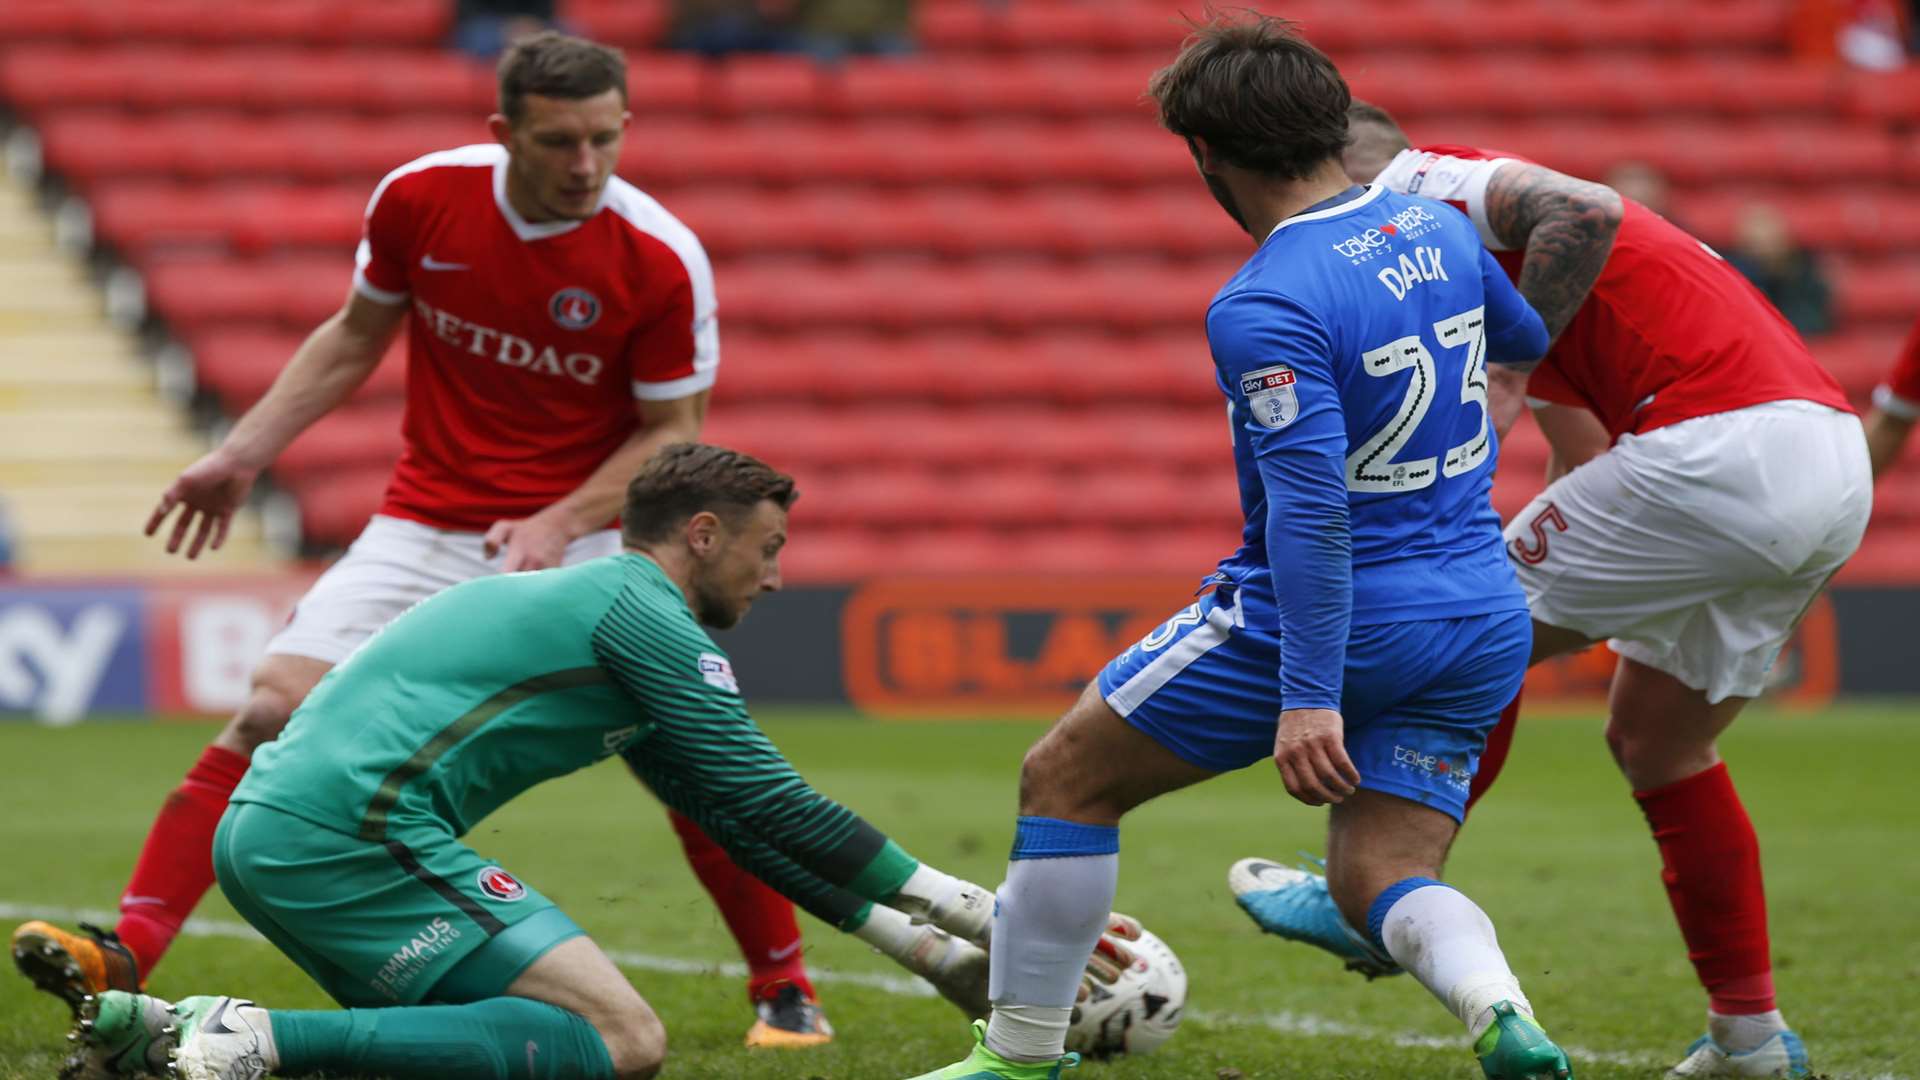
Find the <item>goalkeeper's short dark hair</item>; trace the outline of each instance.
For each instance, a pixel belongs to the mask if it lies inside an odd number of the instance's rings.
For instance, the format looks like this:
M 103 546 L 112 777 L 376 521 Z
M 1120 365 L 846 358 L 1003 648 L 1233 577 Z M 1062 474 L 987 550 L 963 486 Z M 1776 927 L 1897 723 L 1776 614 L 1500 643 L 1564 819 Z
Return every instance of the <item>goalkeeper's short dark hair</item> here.
M 772 501 L 785 511 L 799 497 L 793 478 L 742 452 L 709 444 L 677 443 L 663 447 L 629 483 L 622 521 L 623 541 L 631 547 L 661 541 L 699 512 L 710 511 L 731 523 L 738 522 L 763 501 Z

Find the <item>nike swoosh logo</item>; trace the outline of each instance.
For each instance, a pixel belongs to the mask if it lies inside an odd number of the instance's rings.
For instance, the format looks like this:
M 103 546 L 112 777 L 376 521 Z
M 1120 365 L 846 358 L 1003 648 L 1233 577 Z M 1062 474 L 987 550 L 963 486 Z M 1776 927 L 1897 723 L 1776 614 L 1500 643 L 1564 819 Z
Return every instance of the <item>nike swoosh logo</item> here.
M 768 949 L 768 958 L 773 961 L 781 961 L 794 955 L 801 947 L 802 941 L 798 939 L 782 949 Z
M 223 1019 L 224 1014 L 233 1007 L 233 1001 L 229 998 L 222 1002 L 219 1008 L 202 1023 L 202 1030 L 211 1034 L 236 1034 L 236 1030 L 226 1025 Z
M 421 258 L 421 268 L 431 271 L 455 271 L 469 269 L 471 265 L 448 262 L 444 262 L 434 259 L 429 253 Z
M 163 905 L 168 902 L 163 898 L 150 896 L 143 896 L 131 894 L 124 894 L 120 900 L 121 906 L 154 906 Z

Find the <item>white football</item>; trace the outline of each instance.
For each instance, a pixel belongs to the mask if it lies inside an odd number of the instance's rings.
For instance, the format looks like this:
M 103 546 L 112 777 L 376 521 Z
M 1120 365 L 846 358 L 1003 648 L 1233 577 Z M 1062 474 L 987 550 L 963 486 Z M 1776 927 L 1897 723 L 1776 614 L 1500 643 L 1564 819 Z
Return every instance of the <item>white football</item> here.
M 1136 961 L 1111 986 L 1088 978 L 1089 996 L 1075 1006 L 1065 1045 L 1089 1058 L 1149 1053 L 1165 1043 L 1179 1026 L 1187 999 L 1188 982 L 1183 966 L 1171 949 L 1151 931 L 1142 930 L 1139 940 L 1126 942 Z

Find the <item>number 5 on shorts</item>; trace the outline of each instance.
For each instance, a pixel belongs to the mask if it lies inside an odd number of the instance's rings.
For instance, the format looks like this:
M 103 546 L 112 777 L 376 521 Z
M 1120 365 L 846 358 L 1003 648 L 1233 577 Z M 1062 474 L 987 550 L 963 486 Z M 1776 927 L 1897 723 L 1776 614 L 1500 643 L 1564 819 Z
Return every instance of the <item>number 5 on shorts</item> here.
M 1512 556 L 1529 565 L 1537 565 L 1546 559 L 1549 545 L 1547 526 L 1551 525 L 1556 532 L 1567 532 L 1568 525 L 1557 506 L 1549 502 L 1529 520 L 1528 525 L 1535 542 L 1530 547 L 1522 537 L 1511 541 Z

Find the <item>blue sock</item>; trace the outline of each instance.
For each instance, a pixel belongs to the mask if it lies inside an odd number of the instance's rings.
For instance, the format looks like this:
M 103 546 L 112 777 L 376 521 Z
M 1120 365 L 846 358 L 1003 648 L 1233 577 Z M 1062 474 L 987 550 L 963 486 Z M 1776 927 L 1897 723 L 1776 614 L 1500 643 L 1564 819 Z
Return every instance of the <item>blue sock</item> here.
M 1429 886 L 1445 886 L 1443 882 L 1428 877 L 1408 877 L 1388 887 L 1370 904 L 1365 932 L 1374 946 L 1386 953 L 1386 947 L 1382 934 L 1382 929 L 1388 913 L 1395 903 L 1412 891 Z

